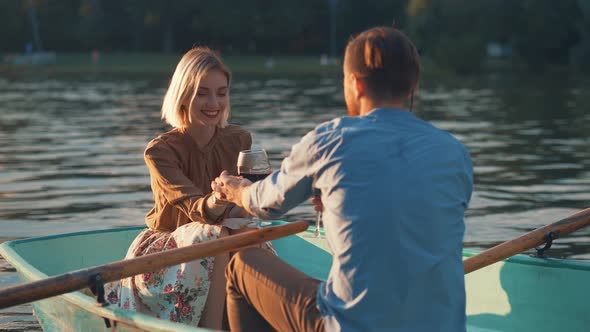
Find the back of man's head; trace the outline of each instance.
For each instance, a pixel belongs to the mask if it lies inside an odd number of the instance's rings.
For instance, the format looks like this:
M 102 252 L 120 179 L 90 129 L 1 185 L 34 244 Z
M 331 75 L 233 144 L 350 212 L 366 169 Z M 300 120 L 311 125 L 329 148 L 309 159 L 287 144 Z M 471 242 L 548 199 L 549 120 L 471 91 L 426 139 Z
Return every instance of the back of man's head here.
M 354 37 L 348 42 L 345 53 L 345 64 L 350 72 L 355 74 L 359 78 L 365 80 L 368 91 L 374 98 L 381 100 L 391 100 L 406 99 L 415 88 L 419 80 L 420 72 L 420 63 L 418 54 L 414 45 L 405 34 L 395 28 L 385 27 L 377 27 L 365 31 Z

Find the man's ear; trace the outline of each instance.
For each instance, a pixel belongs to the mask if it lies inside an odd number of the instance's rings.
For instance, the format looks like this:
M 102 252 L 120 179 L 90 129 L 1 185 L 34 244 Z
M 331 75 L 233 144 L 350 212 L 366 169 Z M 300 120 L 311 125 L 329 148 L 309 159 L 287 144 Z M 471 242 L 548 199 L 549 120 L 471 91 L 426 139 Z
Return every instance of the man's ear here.
M 354 89 L 354 95 L 356 99 L 358 99 L 365 95 L 366 91 L 365 81 L 364 81 L 354 74 L 351 74 L 352 78 L 352 85 Z
M 414 83 L 413 86 L 408 93 L 406 97 L 410 98 L 411 96 L 416 94 L 416 92 L 418 89 L 419 85 L 419 81 L 418 81 Z

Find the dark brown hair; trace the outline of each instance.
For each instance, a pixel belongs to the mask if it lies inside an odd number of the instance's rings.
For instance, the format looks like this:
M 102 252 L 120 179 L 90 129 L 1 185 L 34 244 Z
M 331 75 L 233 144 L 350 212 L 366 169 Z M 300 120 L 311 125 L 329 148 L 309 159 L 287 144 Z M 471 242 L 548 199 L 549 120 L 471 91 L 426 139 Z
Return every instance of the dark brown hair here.
M 369 92 L 373 97 L 381 99 L 391 99 L 406 98 L 418 83 L 420 74 L 420 63 L 418 54 L 414 45 L 406 35 L 397 29 L 389 27 L 376 27 L 365 31 L 350 40 L 347 45 L 345 55 L 345 65 L 354 73 L 366 81 Z

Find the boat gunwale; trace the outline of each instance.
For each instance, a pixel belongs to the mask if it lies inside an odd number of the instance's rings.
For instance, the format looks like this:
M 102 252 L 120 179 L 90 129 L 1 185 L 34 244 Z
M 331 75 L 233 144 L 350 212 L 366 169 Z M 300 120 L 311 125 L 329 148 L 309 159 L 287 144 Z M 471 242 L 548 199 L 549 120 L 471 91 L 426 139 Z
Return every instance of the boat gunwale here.
M 551 267 L 566 268 L 578 270 L 585 270 L 590 271 L 590 260 L 567 259 L 555 258 L 544 258 L 534 257 L 524 254 L 518 254 L 501 261 L 519 264 L 540 266 L 547 267 Z M 73 232 L 60 234 L 12 240 L 0 244 L 0 255 L 6 246 L 12 247 L 21 243 L 42 241 L 60 238 L 64 238 L 74 236 L 80 236 L 94 234 L 120 232 L 146 229 L 146 226 L 132 226 L 128 227 Z M 483 251 L 475 249 L 464 248 L 462 252 L 462 258 L 468 258 L 474 256 Z M 289 222 L 285 221 L 273 220 L 273 224 L 283 224 Z M 30 264 L 26 263 L 29 267 L 34 268 Z M 312 232 L 309 228 L 306 232 Z
M 210 330 L 157 318 L 147 315 L 129 310 L 120 308 L 110 305 L 102 307 L 96 305 L 96 299 L 79 291 L 75 291 L 46 299 L 59 298 L 87 312 L 92 315 L 108 319 L 112 321 L 144 330 L 149 331 L 156 329 L 163 331 L 184 331 L 188 332 L 203 331 L 210 331 Z M 23 275 L 28 279 L 34 281 L 48 278 L 49 276 L 27 262 L 14 248 L 18 244 L 23 243 L 75 236 L 122 231 L 140 230 L 145 228 L 143 225 L 123 228 L 75 232 L 7 241 L 0 244 L 0 253 L 11 265 L 17 269 L 18 273 Z M 34 306 L 37 301 L 30 303 Z
M 147 315 L 112 306 L 98 307 L 94 298 L 78 291 L 70 293 L 59 295 L 63 300 L 95 316 L 102 317 L 141 329 L 149 330 L 158 329 L 164 331 L 208 331 L 204 329 L 157 318 Z M 0 254 L 25 277 L 30 280 L 38 280 L 50 277 L 26 261 L 14 248 L 21 243 L 34 242 L 62 238 L 95 234 L 131 231 L 135 230 L 139 231 L 147 227 L 144 226 L 127 227 L 75 232 L 7 241 L 0 244 Z M 529 265 L 544 267 L 590 271 L 590 261 L 532 257 L 520 254 L 502 261 L 506 263 Z M 461 255 L 465 258 L 473 256 L 481 251 L 473 249 L 464 249 Z M 273 223 L 287 223 L 284 221 L 273 221 Z M 309 228 L 305 233 L 312 233 Z

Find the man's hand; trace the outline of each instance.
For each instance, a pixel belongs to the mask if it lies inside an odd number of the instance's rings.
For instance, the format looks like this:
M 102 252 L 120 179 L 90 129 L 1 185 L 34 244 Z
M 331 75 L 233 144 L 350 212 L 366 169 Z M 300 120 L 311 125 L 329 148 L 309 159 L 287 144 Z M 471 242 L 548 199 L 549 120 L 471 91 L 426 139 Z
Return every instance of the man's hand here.
M 245 195 L 248 196 L 248 190 L 252 182 L 244 178 L 236 176 L 231 176 L 227 171 L 223 171 L 211 184 L 212 189 L 216 198 L 215 199 L 228 201 L 233 203 L 240 207 L 244 208 L 248 201 L 241 198 Z
M 320 196 L 315 196 L 315 195 L 311 197 L 311 202 L 314 206 L 314 210 L 318 212 L 322 212 L 323 210 L 323 205 Z

